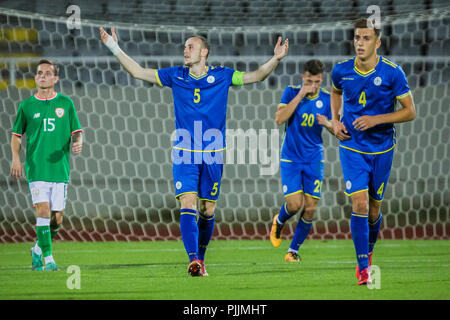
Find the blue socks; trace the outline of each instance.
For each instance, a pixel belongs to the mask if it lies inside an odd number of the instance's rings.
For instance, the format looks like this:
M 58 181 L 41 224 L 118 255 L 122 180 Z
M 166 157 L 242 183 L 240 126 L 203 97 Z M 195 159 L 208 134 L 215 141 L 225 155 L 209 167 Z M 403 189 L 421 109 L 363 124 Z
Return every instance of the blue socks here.
M 312 220 L 307 220 L 301 217 L 297 225 L 295 233 L 288 252 L 298 252 L 300 246 L 304 241 L 308 235 L 312 227 Z M 288 212 L 286 202 L 280 209 L 279 215 L 277 219 L 277 222 L 282 225 L 288 220 L 296 214 L 297 212 L 292 213 Z
M 369 226 L 369 253 L 373 251 L 375 243 L 376 243 L 381 225 L 382 219 L 382 215 L 380 211 L 378 218 L 374 221 L 373 222 L 369 220 L 368 224 Z
M 286 203 L 281 207 L 277 221 L 279 224 L 283 224 L 289 219 L 297 213 L 295 212 L 293 213 L 289 213 L 287 210 L 287 205 Z
M 204 260 L 207 246 L 208 245 L 213 234 L 215 221 L 215 216 L 207 216 L 199 213 L 199 217 L 198 222 L 196 221 L 197 211 L 192 209 L 180 209 L 180 229 L 184 246 L 188 255 L 190 262 L 194 259 Z
M 189 257 L 189 260 L 198 259 L 198 246 L 199 230 L 196 221 L 196 210 L 190 209 L 180 209 L 180 229 L 184 246 Z
M 307 237 L 312 227 L 312 220 L 308 220 L 302 217 L 298 223 L 296 229 L 293 239 L 289 248 L 288 252 L 298 252 L 300 246 L 304 241 Z
M 356 253 L 357 260 L 359 265 L 359 270 L 362 270 L 368 268 L 369 238 L 369 233 L 368 214 L 359 214 L 352 211 L 351 222 L 351 229 L 352 237 Z
M 207 216 L 199 213 L 199 218 L 197 223 L 199 235 L 198 233 L 198 248 L 199 246 L 198 256 L 199 260 L 205 260 L 205 254 L 207 246 L 209 243 L 214 231 L 215 216 Z

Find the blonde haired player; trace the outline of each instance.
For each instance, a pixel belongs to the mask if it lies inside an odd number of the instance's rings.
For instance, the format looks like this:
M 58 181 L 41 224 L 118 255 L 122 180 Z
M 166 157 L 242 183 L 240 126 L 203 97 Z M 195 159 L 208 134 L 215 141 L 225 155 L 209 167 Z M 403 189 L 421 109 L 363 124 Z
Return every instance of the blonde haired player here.
M 207 276 L 204 259 L 206 248 L 212 236 L 214 228 L 214 213 L 216 202 L 219 197 L 223 167 L 223 151 L 225 147 L 225 131 L 227 100 L 229 87 L 254 83 L 264 80 L 275 68 L 288 51 L 288 39 L 283 42 L 280 36 L 275 47 L 273 57 L 254 71 L 242 72 L 221 66 L 208 66 L 206 62 L 210 51 L 209 43 L 204 37 L 194 36 L 187 39 L 184 48 L 184 65 L 160 69 L 143 68 L 119 48 L 116 34 L 113 27 L 110 35 L 100 27 L 100 35 L 103 42 L 111 51 L 126 70 L 135 78 L 172 89 L 177 139 L 173 148 L 173 172 L 175 195 L 180 202 L 180 228 L 183 241 L 189 260 L 188 273 L 192 276 Z M 201 138 L 211 133 L 215 138 L 211 144 Z M 199 212 L 197 212 L 197 199 L 200 200 Z M 199 218 L 196 224 L 197 213 Z

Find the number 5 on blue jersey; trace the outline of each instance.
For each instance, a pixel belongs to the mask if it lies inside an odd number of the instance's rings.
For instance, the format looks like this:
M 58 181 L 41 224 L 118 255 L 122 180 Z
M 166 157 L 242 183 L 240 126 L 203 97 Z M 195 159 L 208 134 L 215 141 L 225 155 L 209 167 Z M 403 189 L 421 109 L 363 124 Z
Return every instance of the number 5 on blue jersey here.
M 199 103 L 201 99 L 200 93 L 200 89 L 199 88 L 195 88 L 197 89 L 194 89 L 194 100 L 193 98 L 194 103 Z

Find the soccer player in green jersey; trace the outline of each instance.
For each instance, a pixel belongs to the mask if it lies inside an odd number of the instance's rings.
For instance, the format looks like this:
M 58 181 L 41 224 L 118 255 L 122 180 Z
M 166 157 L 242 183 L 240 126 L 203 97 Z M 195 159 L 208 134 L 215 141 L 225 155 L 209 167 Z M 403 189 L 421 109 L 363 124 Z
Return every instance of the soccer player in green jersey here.
M 70 98 L 55 91 L 54 87 L 58 80 L 58 66 L 50 60 L 42 59 L 38 64 L 35 80 L 37 93 L 26 99 L 20 104 L 12 132 L 11 148 L 12 152 L 11 176 L 16 179 L 22 178 L 22 165 L 20 154 L 22 136 L 26 133 L 27 139 L 25 169 L 33 203 L 35 207 L 37 216 L 36 225 L 37 242 L 31 250 L 32 260 L 32 269 L 39 271 L 56 271 L 58 268 L 52 256 L 52 241 L 62 223 L 70 171 L 69 159 L 70 153 L 70 142 L 73 141 L 72 152 L 78 155 L 82 150 L 82 131 L 73 102 Z M 42 261 L 44 257 L 45 267 Z

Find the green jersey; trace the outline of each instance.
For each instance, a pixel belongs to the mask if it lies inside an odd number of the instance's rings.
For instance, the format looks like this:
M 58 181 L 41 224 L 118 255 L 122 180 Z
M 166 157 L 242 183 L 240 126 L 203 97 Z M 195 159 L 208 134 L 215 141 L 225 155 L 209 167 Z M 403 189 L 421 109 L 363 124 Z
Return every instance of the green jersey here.
M 70 166 L 69 162 L 70 154 L 70 145 L 71 137 L 74 133 L 82 131 L 73 102 L 70 98 L 59 93 L 55 93 L 54 97 L 46 99 L 39 98 L 36 94 L 23 101 L 19 106 L 14 126 L 12 130 L 12 134 L 20 137 L 25 133 L 27 137 L 27 145 L 25 167 L 28 182 L 38 181 L 57 182 L 62 182 L 67 183 L 69 180 Z

